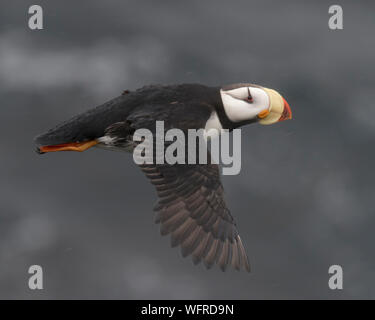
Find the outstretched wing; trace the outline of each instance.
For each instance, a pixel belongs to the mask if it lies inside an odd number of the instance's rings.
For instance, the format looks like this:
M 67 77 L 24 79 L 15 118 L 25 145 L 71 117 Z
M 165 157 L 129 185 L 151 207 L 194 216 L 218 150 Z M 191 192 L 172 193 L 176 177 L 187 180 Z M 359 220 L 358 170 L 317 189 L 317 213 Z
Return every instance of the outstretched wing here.
M 171 242 L 173 247 L 179 245 L 183 256 L 191 255 L 195 264 L 202 261 L 208 269 L 215 263 L 224 271 L 229 264 L 238 270 L 243 269 L 250 271 L 248 259 L 234 220 L 226 206 L 223 196 L 223 188 L 220 180 L 219 167 L 215 164 L 177 165 L 162 165 L 144 164 L 139 166 L 156 188 L 159 200 L 155 208 L 156 214 L 156 223 L 161 223 L 161 235 L 171 234 Z
M 221 183 L 218 165 L 209 163 L 205 164 L 159 164 L 154 160 L 152 164 L 146 164 L 138 165 L 155 186 L 159 199 L 155 208 L 156 214 L 156 222 L 161 224 L 161 235 L 171 234 L 172 246 L 180 246 L 183 257 L 191 255 L 194 263 L 203 262 L 208 269 L 216 263 L 224 271 L 229 264 L 238 270 L 243 269 L 250 271 L 248 259 L 234 220 L 225 204 L 223 187 Z M 164 120 L 164 131 L 173 128 L 180 128 L 185 132 L 192 127 L 193 122 L 196 129 L 203 128 L 212 111 L 208 106 L 194 103 L 188 104 L 175 103 L 167 105 L 147 105 L 132 113 L 125 121 L 107 129 L 108 136 L 128 136 L 122 130 L 133 134 L 135 129 L 148 128 L 155 134 L 155 120 Z M 154 146 L 158 143 L 154 140 Z

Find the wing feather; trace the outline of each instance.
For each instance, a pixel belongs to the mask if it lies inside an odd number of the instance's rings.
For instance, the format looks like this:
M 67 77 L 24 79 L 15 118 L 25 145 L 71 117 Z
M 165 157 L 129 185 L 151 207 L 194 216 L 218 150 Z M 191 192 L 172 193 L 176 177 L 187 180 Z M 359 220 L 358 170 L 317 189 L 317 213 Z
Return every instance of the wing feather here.
M 154 209 L 156 213 L 156 223 L 160 223 L 160 231 L 162 235 L 171 234 L 171 247 L 180 246 L 182 256 L 191 255 L 195 265 L 202 261 L 207 268 L 211 268 L 216 263 L 224 272 L 229 264 L 238 270 L 243 269 L 250 272 L 250 267 L 246 253 L 236 227 L 234 220 L 225 204 L 224 193 L 220 179 L 219 170 L 217 164 L 195 165 L 153 165 L 139 165 L 147 176 L 156 187 L 159 200 Z

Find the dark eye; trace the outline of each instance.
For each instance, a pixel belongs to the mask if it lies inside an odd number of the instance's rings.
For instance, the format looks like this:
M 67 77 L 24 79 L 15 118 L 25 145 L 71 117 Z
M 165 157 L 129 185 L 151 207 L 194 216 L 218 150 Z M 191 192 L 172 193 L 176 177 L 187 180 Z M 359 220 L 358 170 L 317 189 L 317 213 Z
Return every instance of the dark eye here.
M 246 98 L 245 99 L 246 102 L 251 103 L 253 102 L 253 97 L 251 95 L 250 90 L 251 89 L 247 88 L 248 92 L 248 97 Z

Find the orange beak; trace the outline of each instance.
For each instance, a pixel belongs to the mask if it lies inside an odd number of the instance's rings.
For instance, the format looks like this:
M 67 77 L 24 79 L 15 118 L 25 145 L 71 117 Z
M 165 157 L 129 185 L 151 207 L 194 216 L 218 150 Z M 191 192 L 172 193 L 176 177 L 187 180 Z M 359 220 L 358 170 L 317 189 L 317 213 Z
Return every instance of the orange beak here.
M 279 119 L 278 122 L 286 120 L 292 119 L 292 114 L 291 109 L 287 101 L 283 98 L 282 99 L 284 103 L 284 108 L 282 114 Z

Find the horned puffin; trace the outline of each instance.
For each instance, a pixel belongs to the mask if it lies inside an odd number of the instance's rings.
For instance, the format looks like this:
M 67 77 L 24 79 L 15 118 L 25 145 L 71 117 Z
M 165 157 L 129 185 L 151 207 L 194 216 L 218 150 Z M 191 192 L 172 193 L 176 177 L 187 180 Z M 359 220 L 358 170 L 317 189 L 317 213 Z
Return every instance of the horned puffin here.
M 184 131 L 188 129 L 227 129 L 232 130 L 241 126 L 253 123 L 268 125 L 292 118 L 292 112 L 287 102 L 277 91 L 253 84 L 241 83 L 220 87 L 212 87 L 199 84 L 157 85 L 146 86 L 134 91 L 126 90 L 119 96 L 101 105 L 80 114 L 60 124 L 35 138 L 38 153 L 61 151 L 84 151 L 93 146 L 114 150 L 129 150 L 135 130 L 142 128 L 154 128 L 155 121 L 164 121 L 166 130 L 170 128 L 178 128 Z M 154 209 L 156 216 L 155 221 L 159 223 L 162 235 L 170 234 L 172 246 L 180 246 L 183 257 L 190 255 L 195 265 L 202 261 L 207 269 L 217 264 L 224 272 L 229 265 L 236 269 L 250 271 L 250 264 L 234 220 L 224 200 L 224 193 L 217 164 L 145 164 L 139 166 L 156 189 L 158 201 Z

